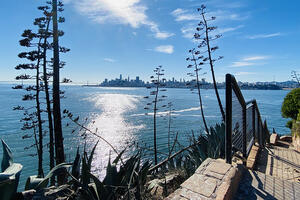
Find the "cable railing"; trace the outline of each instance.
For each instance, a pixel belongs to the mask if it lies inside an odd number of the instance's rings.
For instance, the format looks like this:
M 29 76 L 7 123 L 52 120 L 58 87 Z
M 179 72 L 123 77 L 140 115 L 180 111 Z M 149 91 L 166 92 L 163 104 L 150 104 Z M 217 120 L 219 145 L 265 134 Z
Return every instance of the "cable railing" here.
M 247 102 L 245 100 L 238 85 L 234 76 L 230 74 L 226 74 L 226 115 L 225 124 L 226 128 L 225 149 L 225 158 L 227 163 L 231 163 L 232 159 L 232 156 L 238 152 L 241 152 L 243 157 L 244 163 L 247 158 L 253 145 L 257 142 L 259 146 L 264 146 L 266 142 L 266 133 L 257 104 L 255 99 Z

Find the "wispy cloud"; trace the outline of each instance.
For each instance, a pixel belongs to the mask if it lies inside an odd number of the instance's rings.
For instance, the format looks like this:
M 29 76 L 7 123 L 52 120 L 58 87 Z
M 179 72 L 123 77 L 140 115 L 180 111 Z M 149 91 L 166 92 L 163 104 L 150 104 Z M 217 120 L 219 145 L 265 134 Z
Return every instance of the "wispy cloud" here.
M 181 31 L 183 35 L 183 37 L 190 39 L 193 39 L 194 37 L 194 35 L 196 31 L 195 27 L 192 25 L 188 25 L 188 26 L 181 28 Z
M 185 21 L 189 21 L 188 25 L 184 25 L 181 29 L 181 31 L 183 35 L 183 37 L 194 40 L 193 39 L 194 34 L 195 34 L 198 21 L 202 19 L 202 18 L 198 12 L 194 10 L 190 10 L 179 8 L 177 8 L 171 12 L 171 15 L 176 19 L 174 20 L 178 22 Z M 207 12 L 206 17 L 208 19 L 214 16 L 217 19 L 212 23 L 216 23 L 220 21 L 239 21 L 247 19 L 249 16 L 245 14 L 246 15 L 242 15 L 235 13 L 231 11 L 221 10 L 216 10 L 218 11 L 211 12 Z M 228 32 L 233 32 L 245 26 L 241 25 L 237 25 L 239 26 L 222 27 L 216 30 L 216 33 L 220 34 Z
M 113 23 L 129 25 L 134 28 L 139 28 L 141 25 L 148 26 L 153 33 L 156 38 L 160 39 L 164 39 L 173 36 L 174 34 L 163 31 L 160 30 L 158 24 L 150 20 L 146 14 L 146 10 L 148 9 L 145 5 L 141 4 L 141 0 L 75 0 L 75 5 L 77 9 L 82 15 L 86 15 L 95 22 L 100 23 Z
M 233 73 L 237 76 L 248 75 L 253 75 L 257 73 L 251 72 L 247 72 L 243 71 L 245 72 L 239 72 Z
M 112 63 L 116 62 L 116 60 L 111 58 L 104 58 L 103 60 L 106 62 L 111 62 Z
M 174 33 L 162 32 L 156 32 L 155 35 L 156 38 L 161 39 L 165 39 L 175 35 Z
M 275 33 L 267 34 L 259 34 L 250 36 L 246 36 L 246 38 L 251 39 L 257 39 L 266 38 L 270 38 L 279 36 L 283 35 L 279 32 Z
M 220 21 L 228 20 L 235 21 L 239 21 L 244 20 L 249 18 L 249 16 L 247 13 L 242 15 L 237 13 L 233 13 L 232 11 L 224 10 L 215 10 L 217 11 L 207 12 L 206 14 L 206 18 L 208 19 L 214 16 L 216 18 L 215 22 Z M 194 10 L 190 10 L 179 8 L 177 8 L 171 12 L 171 15 L 175 17 L 175 21 L 197 21 L 202 19 L 201 15 L 196 11 Z
M 179 8 L 178 8 L 171 12 L 171 14 L 175 17 L 175 21 L 187 21 L 196 20 L 200 20 L 200 15 L 198 14 L 192 14 L 188 12 L 190 11 L 186 10 Z
M 234 67 L 238 67 L 249 66 L 253 65 L 253 63 L 247 62 L 237 61 L 239 62 L 232 62 L 234 63 L 230 66 Z
M 238 25 L 240 26 L 233 27 L 229 27 L 221 28 L 217 29 L 218 33 L 223 34 L 221 33 L 231 32 L 239 29 L 245 27 L 242 25 Z
M 238 61 L 232 63 L 231 67 L 241 67 L 248 66 L 261 65 L 262 63 L 255 62 L 257 61 L 266 60 L 270 58 L 271 58 L 271 56 L 261 55 L 257 55 L 255 56 L 247 56 Z
M 169 54 L 172 54 L 174 51 L 174 47 L 171 45 L 160 45 L 162 46 L 157 46 L 154 50 L 158 52 Z
M 243 58 L 243 61 L 254 61 L 261 60 L 265 60 L 270 58 L 270 56 L 249 56 L 251 57 L 247 57 Z

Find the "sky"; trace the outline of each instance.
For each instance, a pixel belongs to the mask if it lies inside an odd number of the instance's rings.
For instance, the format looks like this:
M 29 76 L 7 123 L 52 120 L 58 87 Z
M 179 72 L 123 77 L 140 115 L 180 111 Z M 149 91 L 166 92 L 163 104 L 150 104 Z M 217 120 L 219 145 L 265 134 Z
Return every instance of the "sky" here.
M 98 83 L 106 78 L 111 79 L 121 75 L 133 79 L 137 76 L 144 80 L 149 80 L 155 67 L 162 65 L 165 70 L 165 77 L 178 79 L 182 78 L 189 79 L 186 59 L 189 55 L 188 50 L 197 47 L 197 42 L 192 38 L 201 17 L 197 10 L 202 4 L 206 5 L 207 15 L 217 17 L 212 25 L 217 26 L 216 34 L 222 34 L 222 37 L 214 42 L 220 49 L 213 53 L 213 57 L 224 56 L 222 60 L 215 63 L 215 74 L 218 82 L 224 82 L 226 72 L 235 75 L 237 80 L 250 82 L 263 81 L 282 81 L 291 80 L 291 70 L 300 71 L 300 14 L 299 10 L 300 0 L 285 0 L 191 0 L 65 0 L 65 10 L 63 14 L 66 19 L 66 23 L 58 25 L 66 34 L 60 38 L 60 44 L 71 49 L 69 53 L 60 56 L 67 64 L 61 71 L 61 78 L 65 77 L 69 78 L 75 83 Z M 0 46 L 0 81 L 12 81 L 20 72 L 13 68 L 18 64 L 27 62 L 16 57 L 20 52 L 26 50 L 18 44 L 24 29 L 33 29 L 32 20 L 42 14 L 36 9 L 46 1 L 38 0 L 10 0 L 1 2 L 0 15 L 0 25 L 1 29 Z M 201 70 L 208 73 L 202 77 L 211 82 L 210 70 L 207 65 Z

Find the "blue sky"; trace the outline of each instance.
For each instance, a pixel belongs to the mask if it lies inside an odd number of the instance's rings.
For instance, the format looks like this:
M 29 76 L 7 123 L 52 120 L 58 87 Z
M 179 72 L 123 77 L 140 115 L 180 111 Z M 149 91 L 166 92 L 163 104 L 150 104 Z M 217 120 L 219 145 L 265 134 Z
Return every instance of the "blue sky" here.
M 133 78 L 139 76 L 146 81 L 156 66 L 161 65 L 165 68 L 167 78 L 188 78 L 186 74 L 189 70 L 185 68 L 188 64 L 185 59 L 188 55 L 188 50 L 197 46 L 192 36 L 199 19 L 199 15 L 196 10 L 202 3 L 206 4 L 208 15 L 214 15 L 218 19 L 214 22 L 218 27 L 217 32 L 224 36 L 216 42 L 220 49 L 213 54 L 217 57 L 221 54 L 225 58 L 215 65 L 216 76 L 218 81 L 223 81 L 226 73 L 235 74 L 238 80 L 251 82 L 258 81 L 275 81 L 291 80 L 290 74 L 292 70 L 300 71 L 300 14 L 299 10 L 300 4 L 298 0 L 285 1 L 281 0 L 246 0 L 240 1 L 226 0 L 80 0 L 66 0 L 64 16 L 66 17 L 66 22 L 60 26 L 66 33 L 61 39 L 61 44 L 72 49 L 69 53 L 60 57 L 68 63 L 61 73 L 61 77 L 67 77 L 76 82 L 92 82 L 96 83 L 106 78 L 115 78 L 121 74 L 125 77 L 129 76 Z M 25 62 L 17 58 L 17 54 L 24 49 L 18 46 L 21 34 L 24 29 L 33 28 L 32 23 L 34 18 L 40 16 L 39 11 L 35 8 L 45 1 L 31 0 L 11 0 L 1 2 L 0 22 L 1 30 L 0 81 L 12 81 L 18 73 L 14 68 L 18 63 Z M 209 73 L 204 77 L 211 81 L 209 68 L 205 67 L 203 71 Z

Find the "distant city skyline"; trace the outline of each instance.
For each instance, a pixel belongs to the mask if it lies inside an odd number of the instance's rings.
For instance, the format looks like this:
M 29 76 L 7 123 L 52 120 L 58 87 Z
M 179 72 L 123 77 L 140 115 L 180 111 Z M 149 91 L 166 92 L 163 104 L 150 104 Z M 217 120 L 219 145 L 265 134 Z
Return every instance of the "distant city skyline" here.
M 135 78 L 131 80 L 129 75 L 128 78 L 123 78 L 123 74 L 120 74 L 119 77 L 112 79 L 105 78 L 104 81 L 96 83 L 89 84 L 88 82 L 84 85 L 88 86 L 119 87 L 146 87 L 152 85 L 151 81 L 146 80 L 142 80 L 139 76 L 135 76 Z M 269 81 L 245 82 L 239 81 L 237 82 L 239 86 L 243 89 L 255 89 L 253 88 L 260 89 L 268 88 L 270 89 L 291 88 L 295 88 L 299 86 L 299 85 L 300 84 L 295 81 L 291 80 L 287 80 L 287 81 L 278 82 L 274 81 Z M 192 81 L 191 79 L 185 79 L 181 78 L 178 80 L 173 77 L 168 79 L 166 78 L 164 82 L 166 85 L 166 87 L 183 88 L 188 88 L 190 87 L 188 83 Z M 200 83 L 203 88 L 213 88 L 213 86 L 212 82 L 207 82 L 204 78 L 200 78 Z M 222 82 L 218 82 L 218 87 L 223 88 L 225 87 L 225 83 L 224 81 Z
M 66 19 L 66 23 L 58 25 L 66 33 L 60 40 L 61 44 L 71 49 L 69 53 L 60 56 L 62 60 L 67 62 L 65 68 L 61 70 L 61 78 L 69 78 L 75 82 L 97 82 L 102 81 L 106 78 L 111 79 L 120 74 L 139 74 L 140 78 L 144 80 L 151 76 L 155 67 L 162 65 L 166 71 L 166 77 L 188 78 L 186 68 L 188 64 L 185 59 L 188 55 L 188 50 L 197 46 L 192 37 L 199 19 L 199 15 L 196 10 L 202 3 L 206 4 L 208 15 L 212 15 L 217 17 L 215 24 L 218 28 L 217 33 L 224 35 L 216 43 L 220 49 L 213 55 L 225 57 L 220 62 L 216 62 L 215 69 L 217 81 L 223 82 L 226 73 L 234 74 L 238 80 L 251 82 L 262 81 L 283 81 L 292 79 L 290 74 L 292 70 L 300 71 L 299 45 L 300 41 L 300 14 L 298 10 L 300 2 L 296 0 L 291 0 L 287 2 L 277 1 L 243 0 L 245 1 L 229 0 L 163 0 L 159 1 L 139 0 L 64 0 L 65 8 L 63 14 Z M 16 0 L 2 1 L 0 16 L 1 35 L 0 40 L 1 45 L 0 64 L 0 81 L 13 81 L 16 75 L 21 73 L 13 68 L 17 65 L 25 61 L 18 59 L 17 54 L 26 49 L 20 47 L 18 42 L 21 38 L 21 33 L 26 29 L 33 29 L 33 19 L 40 16 L 37 6 L 41 5 L 44 1 L 28 0 L 24 1 Z M 211 82 L 210 69 L 206 65 L 202 72 L 207 72 L 206 79 Z

